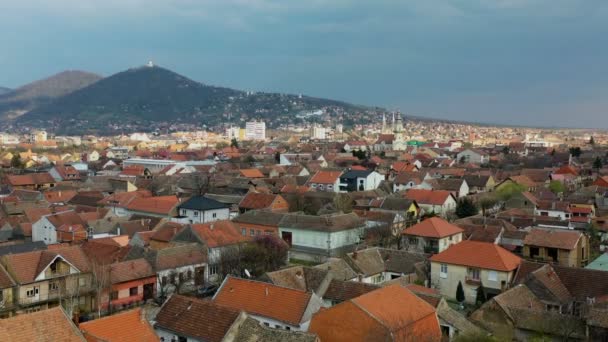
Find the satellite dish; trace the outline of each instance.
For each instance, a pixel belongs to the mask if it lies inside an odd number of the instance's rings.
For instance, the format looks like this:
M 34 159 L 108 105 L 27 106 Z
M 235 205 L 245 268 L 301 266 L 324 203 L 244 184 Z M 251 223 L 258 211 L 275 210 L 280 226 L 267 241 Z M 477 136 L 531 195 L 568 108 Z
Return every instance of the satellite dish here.
M 247 277 L 250 278 L 251 278 L 251 276 L 250 272 L 246 269 L 244 271 Z

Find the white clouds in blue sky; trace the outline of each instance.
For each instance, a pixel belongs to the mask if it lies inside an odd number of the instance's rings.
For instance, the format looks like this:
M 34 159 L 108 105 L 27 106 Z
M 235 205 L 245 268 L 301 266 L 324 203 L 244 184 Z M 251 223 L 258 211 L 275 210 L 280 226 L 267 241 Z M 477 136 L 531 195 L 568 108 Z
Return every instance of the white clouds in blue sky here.
M 516 119 L 525 124 L 584 125 L 608 127 L 606 91 L 608 87 L 608 48 L 605 43 L 608 32 L 608 1 L 604 0 L 378 0 L 374 1 L 324 0 L 293 1 L 289 0 L 53 0 L 0 0 L 0 85 L 14 86 L 69 68 L 87 69 L 107 75 L 152 60 L 202 82 L 242 88 L 302 93 L 400 109 L 411 114 L 497 122 L 511 122 Z

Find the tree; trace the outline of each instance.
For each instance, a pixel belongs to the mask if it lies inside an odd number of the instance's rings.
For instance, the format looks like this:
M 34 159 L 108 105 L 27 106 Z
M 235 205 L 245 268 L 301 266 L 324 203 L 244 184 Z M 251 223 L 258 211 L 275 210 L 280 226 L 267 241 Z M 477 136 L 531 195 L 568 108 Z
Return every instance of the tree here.
M 572 156 L 577 158 L 580 157 L 580 156 L 582 152 L 580 147 L 571 147 L 569 150 L 569 152 Z
M 597 170 L 601 169 L 603 166 L 603 165 L 602 161 L 600 157 L 596 157 L 596 158 L 593 163 L 593 168 Z
M 499 186 L 496 192 L 498 196 L 501 200 L 506 201 L 510 199 L 514 196 L 521 193 L 525 190 L 524 186 L 511 181 L 509 181 Z
M 230 146 L 235 148 L 239 148 L 239 144 L 237 139 L 236 138 L 232 138 L 231 141 Z
M 549 189 L 552 193 L 556 194 L 563 193 L 566 191 L 566 188 L 562 182 L 554 180 L 555 181 L 551 181 L 549 185 Z
M 353 201 L 349 195 L 342 193 L 340 193 L 335 195 L 333 199 L 333 203 L 336 210 L 341 212 L 348 213 L 352 212 Z
M 492 208 L 496 205 L 497 201 L 497 199 L 493 196 L 485 196 L 478 201 L 479 207 L 481 208 L 482 212 L 482 216 L 486 216 L 486 212 L 487 210 Z
M 259 235 L 255 237 L 253 242 L 244 246 L 241 257 L 241 264 L 243 268 L 248 270 L 252 274 L 256 276 L 260 276 L 267 272 L 271 272 L 276 270 L 285 265 L 287 261 L 289 247 L 285 241 L 278 237 L 273 235 Z
M 591 146 L 595 145 L 594 137 L 592 136 L 590 136 L 589 143 L 589 145 L 593 145 Z
M 277 150 L 277 152 L 275 152 L 274 158 L 276 163 L 279 164 L 280 164 L 280 154 Z
M 362 150 L 354 150 L 353 152 L 352 150 L 352 155 L 356 157 L 360 160 L 362 160 L 366 159 L 366 152 Z
M 509 154 L 510 150 L 508 146 L 504 146 L 502 150 L 502 153 L 506 155 Z
M 459 218 L 463 218 L 476 215 L 478 213 L 478 209 L 471 199 L 465 197 L 465 198 L 458 200 L 455 213 Z
M 463 303 L 465 300 L 465 296 L 463 288 L 461 281 L 459 281 L 456 291 L 456 299 L 459 303 Z
M 479 306 L 480 306 L 486 302 L 487 298 L 484 288 L 482 283 L 480 281 L 480 285 L 477 290 L 476 295 L 476 305 Z
M 11 167 L 16 168 L 23 168 L 24 165 L 23 165 L 20 154 L 17 152 L 16 151 L 11 160 Z

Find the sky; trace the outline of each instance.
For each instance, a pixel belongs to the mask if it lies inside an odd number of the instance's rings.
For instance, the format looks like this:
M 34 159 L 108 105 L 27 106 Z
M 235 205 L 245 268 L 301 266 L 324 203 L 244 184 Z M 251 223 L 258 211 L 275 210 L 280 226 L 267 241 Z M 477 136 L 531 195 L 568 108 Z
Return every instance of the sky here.
M 398 110 L 411 115 L 490 123 L 549 126 L 608 128 L 608 1 L 602 0 L 193 0 L 0 0 L 0 86 L 15 87 L 67 69 L 87 70 L 107 76 L 120 71 L 145 64 L 148 60 L 200 82 L 239 89 L 303 94 Z

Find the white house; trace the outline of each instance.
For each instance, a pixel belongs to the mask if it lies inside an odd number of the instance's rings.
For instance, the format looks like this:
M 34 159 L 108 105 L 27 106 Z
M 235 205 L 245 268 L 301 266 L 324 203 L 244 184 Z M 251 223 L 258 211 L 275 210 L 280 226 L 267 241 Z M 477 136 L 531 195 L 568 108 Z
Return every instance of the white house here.
M 206 282 L 207 278 L 206 272 L 207 260 L 206 252 L 203 246 L 196 243 L 161 249 L 153 252 L 150 258 L 153 268 L 157 275 L 157 281 L 156 286 L 158 295 L 166 297 L 176 292 L 192 290 Z
M 340 175 L 340 183 L 339 187 L 340 191 L 348 191 L 346 192 L 373 190 L 378 188 L 382 181 L 384 181 L 384 176 L 379 173 L 375 171 L 367 170 L 350 170 Z
M 74 210 L 68 210 L 43 216 L 37 221 L 32 224 L 32 241 L 42 241 L 46 244 L 53 244 L 72 241 L 83 240 L 87 237 L 86 223 Z
M 457 154 L 457 159 L 459 162 L 462 161 L 466 163 L 484 164 L 489 162 L 489 155 L 485 152 L 478 150 L 469 149 L 465 149 Z
M 178 206 L 178 213 L 179 217 L 185 219 L 185 223 L 206 223 L 221 220 L 226 220 L 230 218 L 230 207 L 223 203 L 203 196 L 194 196 Z
M 366 227 L 365 222 L 352 212 L 348 214 L 338 214 L 315 216 L 317 215 L 291 214 L 285 215 L 279 223 L 279 233 L 283 240 L 287 242 L 290 247 L 290 256 L 294 258 L 308 260 L 324 260 L 330 257 L 340 256 L 353 249 L 360 241 Z

